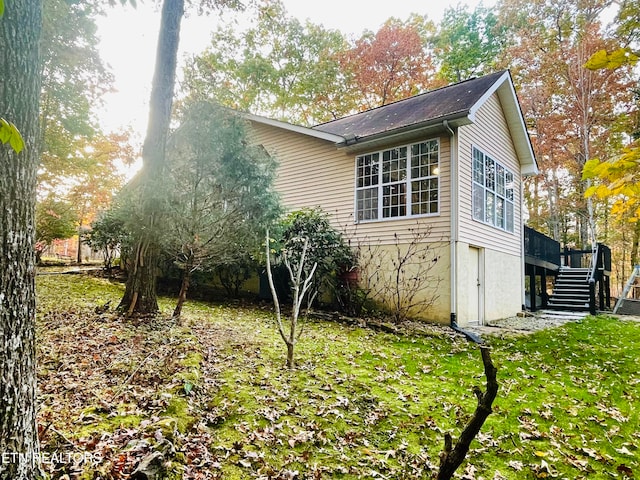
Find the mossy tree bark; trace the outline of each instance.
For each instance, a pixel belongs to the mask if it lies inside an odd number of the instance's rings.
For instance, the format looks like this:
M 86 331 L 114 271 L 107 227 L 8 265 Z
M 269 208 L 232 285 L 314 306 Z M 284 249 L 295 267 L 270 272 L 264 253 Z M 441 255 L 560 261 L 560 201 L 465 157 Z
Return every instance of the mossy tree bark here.
M 157 268 L 160 251 L 158 229 L 162 227 L 160 219 L 161 213 L 158 207 L 161 203 L 159 188 L 165 167 L 166 145 L 171 116 L 181 21 L 184 13 L 184 0 L 164 0 L 162 9 L 154 75 L 150 103 L 150 111 L 148 127 L 143 148 L 143 168 L 141 172 L 142 184 L 142 218 L 144 223 L 134 234 L 134 250 L 124 295 L 118 308 L 130 314 L 155 314 L 158 310 L 156 287 Z
M 40 157 L 37 147 L 40 91 L 41 85 L 39 43 L 42 20 L 42 0 L 14 0 L 6 3 L 4 15 L 0 20 L 0 116 L 15 124 L 24 139 L 25 147 L 20 153 L 14 152 L 9 145 L 0 145 L 0 453 L 5 461 L 0 462 L 0 480 L 32 480 L 40 477 L 36 420 L 35 322 L 35 262 L 34 239 L 36 174 Z

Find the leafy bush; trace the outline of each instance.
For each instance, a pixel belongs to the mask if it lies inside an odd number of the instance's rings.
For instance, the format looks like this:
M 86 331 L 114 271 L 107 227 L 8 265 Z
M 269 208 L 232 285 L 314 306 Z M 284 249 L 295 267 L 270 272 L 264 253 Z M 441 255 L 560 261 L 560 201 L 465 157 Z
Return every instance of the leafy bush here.
M 351 249 L 340 232 L 331 225 L 328 214 L 324 213 L 320 208 L 308 208 L 290 212 L 282 222 L 281 249 L 286 251 L 294 271 L 299 263 L 306 238 L 308 242 L 305 264 L 305 270 L 311 270 L 314 264 L 317 264 L 315 275 L 316 281 L 314 289 L 310 296 L 321 296 L 325 294 L 336 296 L 339 283 L 338 278 L 340 273 L 354 265 L 354 256 Z
M 125 227 L 125 221 L 118 214 L 118 210 L 110 210 L 101 214 L 92 224 L 92 229 L 84 235 L 84 242 L 94 250 L 102 252 L 103 256 L 104 267 L 107 272 L 110 272 L 114 265 L 116 258 L 121 258 L 122 251 L 127 248 L 130 240 L 130 236 Z
M 36 208 L 36 259 L 39 264 L 42 253 L 54 240 L 70 238 L 76 234 L 76 228 L 77 216 L 73 209 L 72 205 L 66 202 L 56 200 L 51 197 L 37 203 Z

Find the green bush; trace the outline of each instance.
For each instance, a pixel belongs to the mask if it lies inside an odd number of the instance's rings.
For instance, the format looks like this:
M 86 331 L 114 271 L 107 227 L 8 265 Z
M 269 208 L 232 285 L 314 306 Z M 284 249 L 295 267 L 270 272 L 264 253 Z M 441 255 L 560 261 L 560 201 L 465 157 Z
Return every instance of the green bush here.
M 326 296 L 337 297 L 340 273 L 351 268 L 355 261 L 353 252 L 344 239 L 342 234 L 331 225 L 328 215 L 319 208 L 306 208 L 289 213 L 281 223 L 281 232 L 280 253 L 286 252 L 294 270 L 297 265 L 302 254 L 305 239 L 308 239 L 308 243 L 305 269 L 309 270 L 317 263 L 315 275 L 315 292 L 320 299 Z

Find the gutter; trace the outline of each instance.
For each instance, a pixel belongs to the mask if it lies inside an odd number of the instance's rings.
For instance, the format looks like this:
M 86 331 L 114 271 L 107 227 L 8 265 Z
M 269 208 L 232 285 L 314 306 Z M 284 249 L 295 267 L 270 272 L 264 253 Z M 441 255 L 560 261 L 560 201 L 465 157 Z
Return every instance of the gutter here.
M 468 116 L 468 112 L 458 112 L 439 118 L 380 132 L 365 136 L 343 135 L 343 143 L 336 143 L 337 148 L 352 147 L 365 148 L 367 144 L 382 140 L 386 142 L 391 142 L 397 138 L 409 133 L 414 134 L 420 132 L 438 129 L 443 127 L 451 132 L 449 125 L 450 122 L 455 122 L 455 126 L 467 125 L 473 123 Z M 313 127 L 313 130 L 322 131 L 320 128 Z
M 519 204 L 521 229 L 521 240 L 520 242 L 521 254 L 521 306 L 523 313 L 526 309 L 526 304 L 525 283 L 526 275 L 525 273 L 526 269 L 525 265 L 526 261 L 524 222 L 523 202 L 524 196 L 524 183 L 521 178 L 520 183 L 520 200 Z M 536 305 L 531 306 L 532 311 L 535 311 Z

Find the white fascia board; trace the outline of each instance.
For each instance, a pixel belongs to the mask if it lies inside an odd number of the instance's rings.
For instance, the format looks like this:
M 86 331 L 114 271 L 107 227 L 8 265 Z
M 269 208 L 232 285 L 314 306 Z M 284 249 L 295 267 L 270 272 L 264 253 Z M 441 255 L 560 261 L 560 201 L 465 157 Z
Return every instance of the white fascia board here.
M 318 131 L 311 128 L 295 125 L 285 122 L 272 119 L 249 113 L 242 113 L 243 117 L 248 120 L 293 132 L 331 142 L 335 144 L 341 144 L 345 143 L 345 138 L 341 136 L 325 132 Z
M 475 124 L 475 117 L 477 112 L 485 103 L 502 85 L 505 81 L 510 79 L 509 73 L 505 71 L 503 75 L 498 78 L 494 83 L 476 103 L 470 108 L 469 113 L 469 117 Z M 514 93 L 515 96 L 515 90 Z
M 537 164 L 524 119 L 510 74 L 507 70 L 487 91 L 470 110 L 469 118 L 475 122 L 475 114 L 494 93 L 498 94 L 513 140 L 515 149 L 521 164 L 521 169 L 522 175 L 528 176 L 535 175 L 539 173 Z

